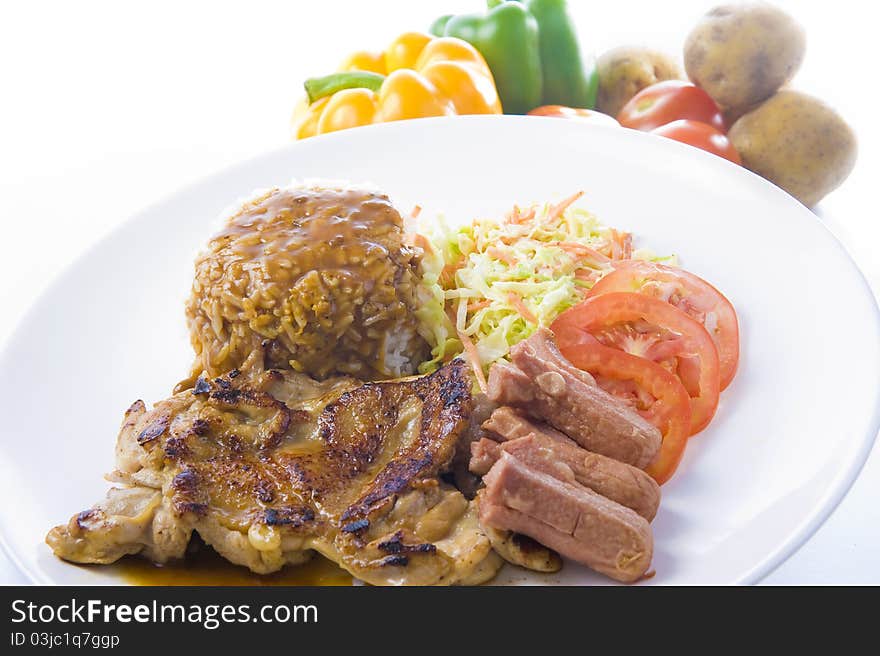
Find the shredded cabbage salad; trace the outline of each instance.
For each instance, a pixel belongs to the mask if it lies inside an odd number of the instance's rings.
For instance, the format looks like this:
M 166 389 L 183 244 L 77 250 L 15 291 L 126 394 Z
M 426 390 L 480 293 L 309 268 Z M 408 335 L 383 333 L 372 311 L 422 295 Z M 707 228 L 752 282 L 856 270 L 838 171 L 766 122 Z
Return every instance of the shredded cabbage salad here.
M 636 258 L 668 261 L 675 258 L 657 258 L 648 251 L 633 251 L 631 234 L 602 225 L 594 215 L 573 205 L 584 193 L 580 192 L 556 204 L 535 205 L 525 208 L 515 207 L 501 219 L 477 219 L 462 228 L 450 229 L 442 219 L 433 220 L 430 229 L 423 231 L 419 244 L 425 250 L 422 262 L 423 276 L 419 291 L 420 306 L 417 312 L 421 334 L 432 346 L 431 359 L 421 364 L 419 369 L 423 374 L 463 353 L 472 365 L 478 384 L 485 389 L 485 374 L 491 364 L 506 357 L 511 347 L 534 333 L 537 328 L 549 325 L 560 313 L 581 301 L 589 289 L 609 270 L 613 260 Z

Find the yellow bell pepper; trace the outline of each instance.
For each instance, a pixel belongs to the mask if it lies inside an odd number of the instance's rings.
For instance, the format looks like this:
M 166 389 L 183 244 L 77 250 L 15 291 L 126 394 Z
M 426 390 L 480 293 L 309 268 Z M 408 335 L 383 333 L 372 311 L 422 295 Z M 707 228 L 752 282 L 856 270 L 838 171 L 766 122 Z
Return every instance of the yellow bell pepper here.
M 500 114 L 502 110 L 491 71 L 480 53 L 465 41 L 450 37 L 436 37 L 411 31 L 400 36 L 382 53 L 359 52 L 351 55 L 335 75 L 307 80 L 305 85 L 309 96 L 301 101 L 294 112 L 292 124 L 294 138 L 299 139 L 334 131 L 368 124 L 413 118 L 467 114 Z

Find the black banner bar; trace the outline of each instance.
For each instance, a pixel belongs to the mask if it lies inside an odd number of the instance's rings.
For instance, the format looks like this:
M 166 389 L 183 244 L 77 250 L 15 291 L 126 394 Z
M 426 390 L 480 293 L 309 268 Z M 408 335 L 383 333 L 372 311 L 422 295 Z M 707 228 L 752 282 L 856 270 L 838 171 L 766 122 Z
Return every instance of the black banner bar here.
M 860 613 L 858 604 L 832 604 L 829 596 L 851 596 L 826 587 L 803 594 L 801 589 L 738 588 L 538 587 L 412 588 L 408 589 L 315 587 L 16 587 L 0 588 L 5 629 L 0 639 L 0 654 L 112 651 L 125 654 L 149 653 L 155 656 L 190 652 L 192 648 L 221 650 L 216 653 L 249 656 L 257 649 L 301 649 L 312 644 L 330 653 L 412 652 L 431 647 L 467 654 L 480 653 L 483 644 L 494 654 L 503 643 L 521 647 L 527 642 L 544 641 L 559 648 L 615 638 L 628 654 L 637 641 L 669 646 L 713 629 L 721 643 L 766 631 L 775 636 L 786 631 L 827 627 L 834 610 L 848 609 L 850 623 Z M 796 620 L 786 630 L 786 618 Z

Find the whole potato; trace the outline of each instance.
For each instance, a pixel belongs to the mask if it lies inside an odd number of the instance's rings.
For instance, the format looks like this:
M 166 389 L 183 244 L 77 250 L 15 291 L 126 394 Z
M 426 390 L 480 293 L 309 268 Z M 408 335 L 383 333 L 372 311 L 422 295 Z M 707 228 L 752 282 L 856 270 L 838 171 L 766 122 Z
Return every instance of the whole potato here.
M 729 127 L 733 125 L 738 119 L 747 113 L 752 111 L 758 107 L 761 103 L 757 103 L 746 107 L 726 108 L 722 108 L 722 111 L 725 125 Z
M 599 84 L 597 108 L 601 112 L 616 117 L 623 105 L 642 89 L 657 82 L 673 79 L 682 79 L 683 75 L 680 67 L 673 58 L 661 52 L 641 47 L 618 47 L 603 54 L 597 61 Z
M 747 108 L 768 98 L 792 78 L 800 66 L 804 56 L 806 41 L 802 27 L 783 11 L 766 3 L 746 3 L 717 7 L 706 14 L 687 37 L 684 49 L 685 70 L 693 82 L 708 92 L 718 104 L 725 108 Z
M 730 129 L 728 137 L 740 154 L 744 166 L 781 187 L 809 207 L 814 205 L 843 182 L 854 166 L 857 152 L 856 137 L 849 125 L 830 107 L 818 99 L 794 90 L 783 89 L 757 108 L 741 117 Z

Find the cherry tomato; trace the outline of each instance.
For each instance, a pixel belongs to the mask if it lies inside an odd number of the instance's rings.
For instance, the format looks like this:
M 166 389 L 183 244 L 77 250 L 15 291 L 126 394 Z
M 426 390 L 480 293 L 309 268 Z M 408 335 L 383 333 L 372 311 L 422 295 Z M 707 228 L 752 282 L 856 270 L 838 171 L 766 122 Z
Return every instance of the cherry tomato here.
M 712 285 L 695 275 L 679 268 L 642 260 L 622 260 L 611 263 L 614 269 L 599 280 L 590 290 L 588 297 L 611 292 L 632 292 L 648 295 L 670 303 L 704 326 L 717 347 L 719 358 L 720 389 L 724 390 L 734 378 L 737 369 L 739 356 L 739 332 L 737 315 L 730 301 Z
M 618 114 L 617 119 L 622 126 L 644 131 L 649 131 L 677 120 L 686 119 L 707 124 L 722 132 L 726 131 L 722 111 L 707 92 L 691 83 L 677 80 L 668 80 L 651 85 L 642 90 L 626 103 Z
M 661 300 L 646 295 L 623 292 L 613 292 L 591 297 L 560 315 L 551 326 L 560 344 L 571 345 L 596 343 L 640 357 L 657 364 L 678 377 L 690 397 L 691 411 L 691 424 L 689 434 L 694 434 L 706 427 L 713 417 L 718 403 L 720 386 L 718 352 L 710 336 L 703 326 L 680 310 Z
M 658 454 L 645 471 L 660 484 L 666 482 L 676 470 L 686 446 L 691 424 L 690 405 L 688 394 L 679 380 L 659 365 L 639 357 L 595 343 L 588 344 L 567 342 L 557 337 L 559 347 L 564 356 L 577 367 L 591 373 L 600 387 L 633 408 L 662 432 L 662 442 Z
M 690 120 L 678 120 L 652 130 L 651 133 L 669 138 L 701 149 L 724 158 L 736 164 L 741 164 L 741 159 L 737 151 L 725 134 L 706 124 Z
M 593 110 L 577 108 L 573 108 L 559 105 L 545 105 L 534 109 L 528 112 L 528 115 L 576 119 L 590 121 L 588 122 L 619 126 L 619 124 L 612 116 Z

